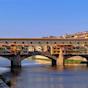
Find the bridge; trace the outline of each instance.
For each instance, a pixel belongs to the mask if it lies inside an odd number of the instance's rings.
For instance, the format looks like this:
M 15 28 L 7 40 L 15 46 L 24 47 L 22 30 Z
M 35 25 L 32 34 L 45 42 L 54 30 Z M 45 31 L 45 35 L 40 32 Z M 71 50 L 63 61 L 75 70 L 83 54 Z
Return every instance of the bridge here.
M 88 39 L 67 39 L 51 38 L 0 38 L 0 55 L 1 57 L 5 57 L 11 61 L 11 68 L 17 67 L 21 67 L 21 61 L 28 57 L 38 55 L 42 55 L 49 58 L 51 60 L 52 64 L 52 66 L 55 65 L 64 65 L 64 59 L 65 59 L 72 56 L 79 56 L 86 57 L 87 60 L 88 58 Z

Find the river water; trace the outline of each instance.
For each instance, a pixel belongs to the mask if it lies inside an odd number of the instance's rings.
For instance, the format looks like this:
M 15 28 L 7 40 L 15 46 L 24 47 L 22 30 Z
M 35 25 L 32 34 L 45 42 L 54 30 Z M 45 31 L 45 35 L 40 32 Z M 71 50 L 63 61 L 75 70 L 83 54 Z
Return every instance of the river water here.
M 51 67 L 51 65 L 44 65 L 38 64 L 34 62 L 30 61 L 30 62 L 27 60 L 26 60 L 22 62 L 22 68 L 21 70 L 17 70 L 15 73 L 11 73 L 10 71 L 9 64 L 10 66 L 10 62 L 7 63 L 6 61 L 1 62 L 0 60 L 0 72 L 4 74 L 8 74 L 5 76 L 8 77 L 8 75 L 12 75 L 10 77 L 12 87 L 11 85 L 11 88 L 88 88 L 88 67 L 86 66 L 70 66 L 66 67 L 68 66 L 64 67 L 61 66 L 57 67 Z

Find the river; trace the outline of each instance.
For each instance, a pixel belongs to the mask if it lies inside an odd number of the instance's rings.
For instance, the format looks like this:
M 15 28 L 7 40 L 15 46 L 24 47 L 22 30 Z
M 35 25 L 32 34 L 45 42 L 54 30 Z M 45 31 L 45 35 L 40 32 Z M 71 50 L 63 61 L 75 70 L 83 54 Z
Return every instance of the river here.
M 0 59 L 0 70 L 1 74 L 3 72 L 5 74 L 9 74 L 5 76 L 8 77 L 8 75 L 12 75 L 10 76 L 11 84 L 11 88 L 88 88 L 88 67 L 86 66 L 75 66 L 61 67 L 63 66 L 55 67 L 51 67 L 51 65 L 46 65 L 38 64 L 34 62 L 30 61 L 29 63 L 29 60 L 26 60 L 22 62 L 22 69 L 19 71 L 14 72 L 16 73 L 11 73 L 10 70 L 10 62 L 7 63 L 7 61 L 2 61 L 2 63 Z

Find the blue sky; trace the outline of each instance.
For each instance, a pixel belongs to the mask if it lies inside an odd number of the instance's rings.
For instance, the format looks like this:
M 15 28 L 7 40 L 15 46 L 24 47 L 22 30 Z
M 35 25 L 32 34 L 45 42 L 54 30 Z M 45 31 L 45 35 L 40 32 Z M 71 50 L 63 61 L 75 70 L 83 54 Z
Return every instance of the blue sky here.
M 0 37 L 34 37 L 41 37 L 53 35 L 53 36 L 57 36 L 62 35 L 68 33 L 73 33 L 77 32 L 86 31 L 88 30 L 88 0 L 0 0 Z

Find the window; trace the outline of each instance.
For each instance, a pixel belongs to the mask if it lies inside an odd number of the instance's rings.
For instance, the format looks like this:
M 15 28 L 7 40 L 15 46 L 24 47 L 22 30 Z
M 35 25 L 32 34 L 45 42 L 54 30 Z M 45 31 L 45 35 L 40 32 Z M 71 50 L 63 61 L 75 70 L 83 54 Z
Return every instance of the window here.
M 64 42 L 61 43 L 64 44 Z
M 56 49 L 56 47 L 52 48 L 55 49 Z
M 24 42 L 21 43 L 24 44 Z
M 53 52 L 56 53 L 56 51 Z
M 7 40 L 5 43 L 8 44 Z
M 76 43 L 79 44 L 79 42 Z
M 46 42 L 47 45 L 49 42 Z
M 84 43 L 87 44 L 87 42 Z
M 41 42 L 38 42 L 38 44 L 41 44 Z
M 30 42 L 31 45 L 33 42 Z
M 57 44 L 55 41 L 54 44 Z
M 16 44 L 16 42 L 12 42 L 15 44 Z
M 72 42 L 69 43 L 72 44 Z

